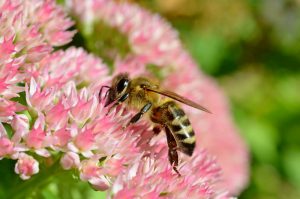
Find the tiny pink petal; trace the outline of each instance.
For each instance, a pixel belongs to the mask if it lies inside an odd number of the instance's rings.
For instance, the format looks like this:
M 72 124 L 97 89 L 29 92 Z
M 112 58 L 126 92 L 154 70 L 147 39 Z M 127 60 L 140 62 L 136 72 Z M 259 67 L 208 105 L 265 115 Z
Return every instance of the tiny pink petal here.
M 48 124 L 50 129 L 56 130 L 61 128 L 66 125 L 68 118 L 68 109 L 65 108 L 61 101 L 54 106 L 46 113 L 46 121 Z
M 4 157 L 4 156 L 11 155 L 13 152 L 14 154 L 14 143 L 12 141 L 5 137 L 0 137 L 0 159 Z
M 26 95 L 26 100 L 29 106 L 33 107 L 36 111 L 41 111 L 46 110 L 53 105 L 52 104 L 52 103 L 54 99 L 55 90 L 52 88 L 41 90 L 41 85 L 38 84 L 34 78 L 31 78 L 30 82 L 30 86 L 29 87 L 26 83 L 25 87 Z
M 108 175 L 113 176 L 117 176 L 124 168 L 125 161 L 123 159 L 115 158 L 114 157 L 109 159 L 105 162 L 104 168 L 104 172 Z
M 67 127 L 64 127 L 58 130 L 53 133 L 53 145 L 56 146 L 61 147 L 66 146 L 71 139 L 71 133 L 70 131 L 65 128 Z
M 38 149 L 43 148 L 45 143 L 44 143 L 46 136 L 46 132 L 43 131 L 41 127 L 37 127 L 39 128 L 33 129 L 28 133 L 28 134 L 25 140 L 27 146 L 31 148 Z
M 13 119 L 13 117 L 15 114 L 15 112 L 24 110 L 24 106 L 15 102 L 8 100 L 5 99 L 0 97 L 0 121 L 5 122 L 7 122 Z
M 81 151 L 85 151 L 89 150 L 94 146 L 95 142 L 95 136 L 92 130 L 90 129 L 88 129 L 84 131 L 79 133 L 76 137 L 74 141 L 74 143 Z
M 106 191 L 108 188 L 109 190 L 110 184 L 109 180 L 104 176 L 102 175 L 96 178 L 92 178 L 88 180 L 89 182 L 95 190 L 102 191 Z
M 98 159 L 89 159 L 81 162 L 80 167 L 80 178 L 85 181 L 96 177 L 99 177 L 101 173 L 101 169 L 98 165 L 99 161 Z
M 29 131 L 29 120 L 27 116 L 23 114 L 16 114 L 13 119 L 11 124 L 13 129 L 14 129 L 14 134 L 12 138 L 12 141 L 17 142 L 17 143 L 21 141 L 21 140 Z

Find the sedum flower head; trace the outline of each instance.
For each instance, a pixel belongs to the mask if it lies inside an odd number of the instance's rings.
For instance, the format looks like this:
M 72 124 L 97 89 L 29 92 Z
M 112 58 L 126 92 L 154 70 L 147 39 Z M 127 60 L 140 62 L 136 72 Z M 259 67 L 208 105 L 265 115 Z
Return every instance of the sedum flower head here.
M 123 125 L 129 121 L 134 112 L 121 105 L 112 110 L 108 115 L 103 101 L 99 101 L 99 90 L 101 86 L 110 84 L 111 77 L 107 66 L 100 59 L 80 48 L 71 47 L 65 50 L 53 51 L 53 47 L 69 43 L 75 31 L 67 31 L 74 24 L 66 15 L 63 9 L 57 5 L 54 0 L 32 0 L 20 1 L 0 0 L 0 148 L 0 158 L 16 159 L 15 171 L 24 181 L 39 172 L 39 160 L 44 158 L 57 159 L 63 169 L 78 171 L 80 180 L 88 182 L 97 190 L 108 190 L 110 198 L 157 198 L 163 196 L 169 198 L 180 198 L 188 196 L 192 198 L 228 198 L 227 189 L 233 193 L 241 189 L 246 180 L 246 150 L 244 144 L 237 135 L 229 116 L 227 105 L 222 94 L 213 81 L 199 72 L 196 65 L 182 47 L 174 30 L 160 17 L 131 4 L 105 0 L 85 1 L 68 1 L 69 6 L 81 19 L 83 23 L 90 24 L 95 20 L 103 20 L 127 36 L 133 51 L 123 58 L 117 57 L 114 63 L 116 68 L 113 73 L 125 71 L 133 76 L 152 73 L 146 69 L 148 64 L 156 64 L 160 66 L 165 80 L 161 83 L 166 87 L 212 108 L 218 117 L 208 116 L 187 107 L 185 109 L 191 117 L 197 136 L 197 147 L 192 158 L 181 154 L 178 168 L 182 174 L 181 178 L 174 172 L 168 162 L 168 150 L 164 134 L 154 135 L 151 124 L 146 119 L 123 130 Z M 237 158 L 233 161 L 232 153 L 236 151 Z M 220 183 L 224 179 L 228 186 Z M 233 168 L 240 168 L 237 173 Z M 227 137 L 220 140 L 221 135 Z M 207 148 L 206 152 L 201 148 Z
M 204 113 L 189 107 L 183 107 L 189 115 L 197 136 L 197 146 L 204 147 L 212 154 L 215 155 L 223 170 L 223 184 L 231 193 L 238 194 L 246 184 L 248 179 L 248 152 L 245 144 L 239 135 L 232 121 L 226 100 L 223 94 L 214 81 L 200 72 L 197 65 L 182 46 L 179 40 L 177 32 L 163 19 L 158 15 L 153 14 L 146 10 L 136 5 L 124 2 L 120 3 L 108 0 L 100 0 L 88 1 L 84 4 L 79 5 L 77 0 L 70 0 L 68 4 L 75 15 L 84 23 L 87 30 L 92 29 L 93 24 L 97 24 L 99 20 L 117 29 L 127 36 L 132 50 L 130 55 L 117 63 L 116 73 L 127 71 L 130 67 L 134 76 L 147 73 L 145 68 L 149 65 L 155 64 L 162 71 L 160 75 L 164 78 L 163 86 L 210 108 L 214 115 Z M 236 168 L 240 168 L 240 172 L 236 172 Z

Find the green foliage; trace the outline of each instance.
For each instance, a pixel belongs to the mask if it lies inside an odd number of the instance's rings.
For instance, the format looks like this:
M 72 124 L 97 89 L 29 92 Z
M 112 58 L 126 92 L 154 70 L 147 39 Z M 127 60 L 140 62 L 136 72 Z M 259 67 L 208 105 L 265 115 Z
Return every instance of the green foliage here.
M 85 182 L 80 181 L 75 175 L 74 171 L 66 171 L 61 169 L 58 162 L 50 166 L 43 165 L 38 174 L 34 176 L 30 179 L 26 181 L 21 180 L 18 175 L 14 173 L 13 168 L 16 161 L 12 160 L 5 159 L 1 161 L 0 168 L 1 181 L 0 182 L 0 198 L 4 198 L 17 199 L 21 198 L 24 199 L 66 199 L 99 198 L 97 199 L 105 198 L 105 194 L 106 193 L 92 190 L 89 184 Z

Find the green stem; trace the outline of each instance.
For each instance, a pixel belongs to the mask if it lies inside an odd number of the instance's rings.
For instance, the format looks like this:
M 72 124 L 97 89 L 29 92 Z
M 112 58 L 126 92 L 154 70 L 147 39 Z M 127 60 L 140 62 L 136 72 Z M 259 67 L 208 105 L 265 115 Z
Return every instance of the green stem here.
M 33 176 L 30 180 L 20 183 L 18 187 L 13 187 L 9 193 L 7 194 L 7 198 L 12 199 L 17 199 L 22 198 L 22 199 L 32 195 L 35 191 L 44 187 L 50 183 L 51 183 L 54 177 L 62 172 L 62 170 L 59 166 L 59 163 L 57 162 L 47 169 L 45 169 L 41 172 L 35 176 Z

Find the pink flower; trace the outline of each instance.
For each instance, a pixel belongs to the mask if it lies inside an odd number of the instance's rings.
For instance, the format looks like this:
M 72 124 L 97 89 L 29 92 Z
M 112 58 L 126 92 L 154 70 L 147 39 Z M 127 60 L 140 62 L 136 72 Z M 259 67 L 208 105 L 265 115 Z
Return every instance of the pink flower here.
M 80 159 L 78 154 L 73 152 L 68 152 L 64 154 L 60 161 L 60 165 L 61 164 L 63 169 L 68 170 L 72 168 L 78 168 L 80 163 Z
M 103 191 L 108 189 L 110 185 L 109 179 L 103 175 L 102 176 L 101 168 L 98 164 L 98 159 L 94 159 L 92 158 L 88 160 L 84 160 L 81 164 L 80 169 L 80 176 L 81 180 L 86 181 L 88 181 L 96 190 L 100 190 Z
M 6 59 L 10 58 L 10 55 L 15 51 L 13 43 L 13 37 L 9 37 L 11 38 L 3 38 L 1 42 L 0 40 L 0 53 L 1 59 L 0 59 L 2 62 L 5 58 Z
M 29 106 L 33 108 L 36 112 L 44 111 L 45 110 L 49 110 L 52 105 L 53 107 L 53 103 L 55 95 L 55 88 L 51 87 L 49 88 L 41 89 L 41 87 L 36 81 L 34 78 L 31 78 L 30 85 L 25 84 L 27 85 L 25 86 L 26 96 L 26 100 Z
M 70 102 L 69 100 L 70 112 L 70 117 L 80 124 L 85 122 L 89 119 L 94 115 L 99 102 L 96 96 L 92 96 L 90 97 L 88 96 L 88 92 L 86 89 L 82 89 L 80 93 L 79 92 L 79 97 L 77 94 Z
M 22 137 L 24 141 L 17 144 L 17 150 L 20 151 L 32 151 L 36 153 L 38 155 L 45 157 L 49 157 L 50 155 L 49 151 L 45 148 L 51 145 L 50 141 L 52 140 L 48 138 L 47 133 L 48 132 L 44 131 L 45 121 L 44 117 L 40 112 L 31 130 L 24 135 Z
M 14 134 L 12 138 L 12 141 L 16 142 L 14 143 L 19 143 L 23 137 L 27 134 L 28 134 L 29 130 L 29 120 L 27 116 L 23 114 L 16 114 L 13 119 L 11 123 L 11 125 L 15 133 Z
M 24 153 L 20 153 L 18 159 L 18 160 L 15 166 L 15 172 L 20 175 L 21 179 L 26 180 L 30 178 L 33 175 L 39 172 L 39 165 L 38 161 L 33 158 L 33 157 L 28 155 Z
M 61 148 L 67 145 L 71 139 L 71 133 L 66 127 L 62 127 L 62 128 L 54 132 L 52 136 L 53 140 L 52 139 L 52 144 L 54 147 L 58 147 Z
M 66 108 L 64 106 L 61 101 L 60 101 L 49 110 L 46 114 L 46 121 L 49 126 L 47 127 L 50 129 L 56 130 L 60 129 L 65 126 L 66 126 L 68 118 L 68 111 L 70 111 Z
M 44 147 L 44 143 L 46 136 L 46 134 L 40 126 L 36 128 L 35 128 L 30 131 L 26 137 L 26 145 L 31 148 L 38 149 L 42 148 Z
M 4 156 L 9 155 L 11 155 L 14 151 L 14 143 L 12 141 L 5 137 L 0 137 L 0 158 L 1 160 Z
M 125 158 L 121 157 L 117 157 L 116 156 L 112 157 L 105 162 L 104 171 L 104 173 L 109 174 L 111 176 L 117 176 L 124 170 L 124 166 L 126 162 Z
M 21 105 L 15 102 L 11 101 L 5 99 L 0 97 L 0 122 L 7 122 L 12 120 L 15 113 L 16 112 L 24 110 L 24 107 Z
M 18 70 L 23 59 L 22 58 L 20 59 L 10 60 L 9 62 L 5 63 L 1 63 L 1 59 L 0 62 L 0 95 L 7 99 L 10 99 L 14 97 L 18 97 L 20 92 L 24 91 L 24 88 L 15 84 L 19 83 L 18 82 L 24 81 L 23 80 L 25 76 L 24 75 L 19 73 Z
M 14 142 L 13 142 L 9 139 L 6 131 L 3 125 L 2 124 L 1 122 L 0 124 L 0 160 L 5 157 L 8 156 L 12 155 L 15 152 L 14 147 Z
M 95 135 L 94 135 L 92 130 L 91 129 L 87 129 L 79 133 L 78 134 L 75 139 L 74 142 L 74 143 L 78 148 L 81 151 L 87 151 L 92 149 L 95 142 Z

